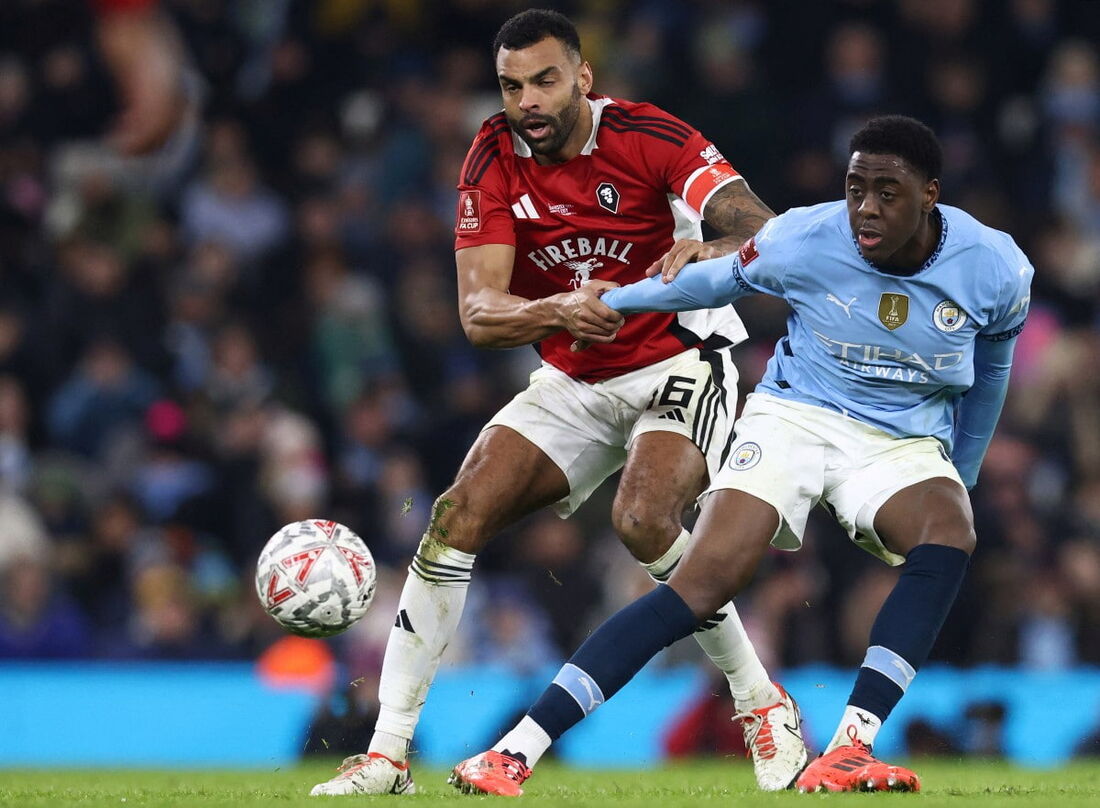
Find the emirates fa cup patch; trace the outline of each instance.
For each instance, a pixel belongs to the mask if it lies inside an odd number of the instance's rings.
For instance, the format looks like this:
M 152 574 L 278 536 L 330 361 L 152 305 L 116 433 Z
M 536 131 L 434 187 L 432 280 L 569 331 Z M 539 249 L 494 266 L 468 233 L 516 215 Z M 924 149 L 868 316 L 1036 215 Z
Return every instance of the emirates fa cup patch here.
M 952 300 L 942 300 L 935 308 L 933 314 L 933 322 L 939 330 L 949 333 L 959 330 L 966 322 L 968 318 L 967 314 Z
M 606 210 L 614 214 L 618 213 L 620 198 L 620 192 L 609 182 L 601 182 L 596 189 L 596 197 L 600 206 Z
M 730 467 L 734 470 L 745 470 L 750 469 L 758 464 L 761 458 L 762 452 L 761 448 L 757 443 L 749 441 L 741 444 L 732 452 L 729 462 Z
M 881 293 L 878 309 L 878 316 L 883 325 L 888 329 L 892 331 L 897 329 L 907 321 L 909 310 L 909 299 L 907 295 L 895 293 Z
M 480 211 L 480 190 L 466 190 L 459 195 L 456 231 L 458 234 L 479 232 L 481 228 Z

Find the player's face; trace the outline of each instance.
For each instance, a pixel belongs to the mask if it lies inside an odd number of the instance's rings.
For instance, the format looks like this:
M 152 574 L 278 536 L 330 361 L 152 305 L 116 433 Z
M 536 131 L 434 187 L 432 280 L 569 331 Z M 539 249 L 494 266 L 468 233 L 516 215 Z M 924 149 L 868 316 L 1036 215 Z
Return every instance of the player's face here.
M 585 95 L 591 88 L 592 76 L 588 62 L 578 62 L 556 38 L 548 37 L 526 48 L 512 50 L 502 47 L 498 52 L 496 62 L 498 78 L 502 91 L 505 113 L 512 128 L 528 145 L 534 154 L 558 161 L 569 159 L 579 153 L 589 133 L 578 127 Z
M 937 179 L 927 180 L 905 160 L 895 155 L 871 154 L 856 151 L 851 155 L 846 176 L 846 198 L 850 227 L 863 256 L 877 266 L 886 268 L 913 269 L 920 267 L 933 251 L 938 236 L 929 217 L 939 196 L 939 183 Z

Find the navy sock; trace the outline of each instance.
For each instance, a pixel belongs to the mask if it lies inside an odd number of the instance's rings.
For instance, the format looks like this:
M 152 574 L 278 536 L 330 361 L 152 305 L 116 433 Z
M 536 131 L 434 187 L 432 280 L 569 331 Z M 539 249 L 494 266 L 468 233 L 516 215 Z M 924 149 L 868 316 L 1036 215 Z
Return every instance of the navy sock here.
M 899 580 L 881 608 L 871 630 L 868 652 L 848 701 L 850 705 L 866 709 L 884 721 L 902 696 L 916 672 L 926 659 L 953 604 L 969 564 L 969 555 L 962 550 L 944 545 L 926 544 L 915 547 L 907 556 Z
M 693 632 L 700 622 L 679 595 L 668 585 L 660 585 L 655 590 L 619 611 L 600 626 L 568 661 L 527 714 L 554 740 L 619 690 L 663 648 Z

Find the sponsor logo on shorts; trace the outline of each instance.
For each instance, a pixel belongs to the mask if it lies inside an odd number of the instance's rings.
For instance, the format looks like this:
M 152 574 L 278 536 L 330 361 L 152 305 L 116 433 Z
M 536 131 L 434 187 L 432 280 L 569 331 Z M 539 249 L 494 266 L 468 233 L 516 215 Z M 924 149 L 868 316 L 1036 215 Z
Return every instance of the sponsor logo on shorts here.
M 933 322 L 939 330 L 950 333 L 959 330 L 966 322 L 968 318 L 967 314 L 953 300 L 942 300 L 935 308 L 933 314 Z
M 757 443 L 751 442 L 745 442 L 736 447 L 731 456 L 729 463 L 730 467 L 735 470 L 746 470 L 755 466 L 759 463 L 762 453 L 761 447 Z

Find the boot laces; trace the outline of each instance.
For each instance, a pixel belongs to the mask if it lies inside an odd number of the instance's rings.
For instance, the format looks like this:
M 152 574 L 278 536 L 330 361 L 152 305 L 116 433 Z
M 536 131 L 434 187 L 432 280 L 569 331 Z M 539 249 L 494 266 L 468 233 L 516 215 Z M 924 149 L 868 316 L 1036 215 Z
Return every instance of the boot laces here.
M 771 708 L 761 708 L 757 710 L 738 714 L 734 718 L 741 721 L 745 738 L 750 754 L 754 746 L 758 757 L 762 759 L 768 760 L 774 757 L 777 751 L 768 714 Z

